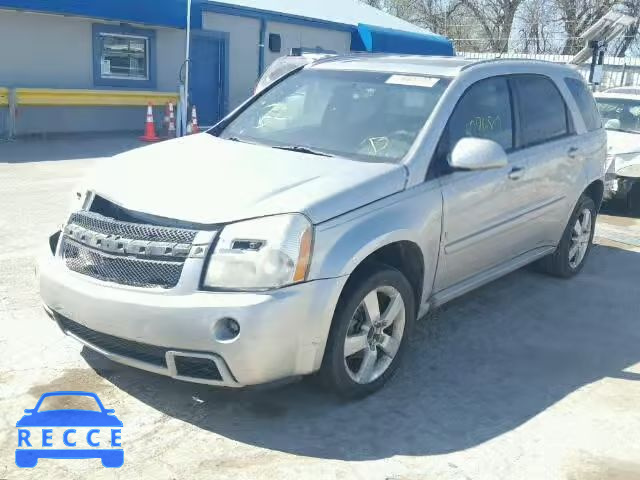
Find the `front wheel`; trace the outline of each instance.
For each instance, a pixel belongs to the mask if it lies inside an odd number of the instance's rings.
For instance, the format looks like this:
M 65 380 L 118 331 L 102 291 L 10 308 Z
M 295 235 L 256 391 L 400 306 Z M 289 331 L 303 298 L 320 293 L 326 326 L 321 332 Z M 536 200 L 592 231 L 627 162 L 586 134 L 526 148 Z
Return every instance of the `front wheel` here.
M 596 211 L 595 203 L 590 197 L 583 195 L 579 200 L 572 214 L 556 252 L 541 260 L 538 265 L 543 272 L 563 278 L 569 278 L 580 272 L 584 265 L 591 249 L 593 237 L 595 231 Z
M 414 323 L 416 313 L 415 298 L 410 282 L 397 270 L 385 265 L 376 265 L 358 272 L 349 282 L 337 306 L 327 344 L 320 374 L 325 384 L 342 396 L 350 398 L 364 397 L 380 388 L 395 372 L 406 347 L 407 339 Z

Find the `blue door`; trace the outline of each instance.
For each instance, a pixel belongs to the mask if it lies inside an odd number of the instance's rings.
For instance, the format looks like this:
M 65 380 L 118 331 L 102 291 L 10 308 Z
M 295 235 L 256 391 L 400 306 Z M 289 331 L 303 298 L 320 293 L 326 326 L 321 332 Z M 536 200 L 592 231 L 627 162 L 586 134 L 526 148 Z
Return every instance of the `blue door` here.
M 226 73 L 225 69 L 226 61 L 225 57 L 226 53 L 225 39 L 213 32 L 192 32 L 191 42 L 190 89 L 190 102 L 197 107 L 199 126 L 210 126 L 217 122 L 225 114 L 225 87 Z

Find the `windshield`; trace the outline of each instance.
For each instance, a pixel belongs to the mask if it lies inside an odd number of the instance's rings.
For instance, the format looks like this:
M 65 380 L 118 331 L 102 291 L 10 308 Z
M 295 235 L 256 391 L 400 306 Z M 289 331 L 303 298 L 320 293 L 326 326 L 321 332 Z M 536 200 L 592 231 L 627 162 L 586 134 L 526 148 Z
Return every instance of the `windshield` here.
M 640 133 L 640 101 L 636 100 L 626 99 L 596 98 L 598 109 L 603 119 L 604 123 L 606 129 L 634 133 Z
M 397 75 L 373 72 L 337 72 L 310 69 L 299 72 L 277 84 L 252 103 L 218 135 L 222 138 L 259 144 L 277 148 L 285 148 L 318 155 L 337 155 L 370 162 L 397 162 L 406 154 L 449 83 L 448 79 L 410 75 Z

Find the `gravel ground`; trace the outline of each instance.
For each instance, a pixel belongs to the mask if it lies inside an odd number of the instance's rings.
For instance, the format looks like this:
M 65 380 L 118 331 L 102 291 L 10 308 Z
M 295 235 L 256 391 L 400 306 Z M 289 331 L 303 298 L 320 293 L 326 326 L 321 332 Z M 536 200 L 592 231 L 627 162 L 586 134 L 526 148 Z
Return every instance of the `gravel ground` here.
M 277 389 L 230 391 L 176 381 L 112 363 L 65 337 L 41 310 L 33 273 L 37 253 L 65 214 L 72 187 L 92 164 L 138 143 L 130 138 L 99 138 L 73 142 L 62 140 L 0 144 L 0 349 L 0 478 L 100 478 L 367 479 L 505 479 L 640 480 L 640 282 L 640 220 L 626 217 L 610 208 L 599 219 L 597 244 L 583 273 L 571 281 L 554 280 L 523 269 L 459 299 L 420 321 L 405 365 L 383 391 L 360 402 L 341 403 L 308 380 Z M 15 466 L 16 422 L 44 391 L 83 390 L 96 392 L 108 408 L 113 408 L 124 423 L 125 466 L 117 470 L 104 469 L 98 460 L 41 460 L 34 470 L 20 470 Z

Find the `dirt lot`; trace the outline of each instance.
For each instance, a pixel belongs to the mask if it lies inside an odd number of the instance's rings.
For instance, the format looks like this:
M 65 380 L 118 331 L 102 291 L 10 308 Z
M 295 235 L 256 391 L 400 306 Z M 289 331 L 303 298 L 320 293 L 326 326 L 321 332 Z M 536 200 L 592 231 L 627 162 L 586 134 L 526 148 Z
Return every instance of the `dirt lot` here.
M 72 143 L 62 141 L 0 144 L 0 348 L 0 478 L 121 478 L 346 479 L 503 479 L 632 480 L 640 478 L 640 220 L 622 216 L 611 208 L 599 219 L 597 245 L 583 273 L 571 281 L 556 280 L 522 270 L 449 304 L 420 322 L 405 367 L 382 392 L 358 403 L 342 403 L 307 381 L 271 391 L 229 391 L 181 382 L 119 366 L 85 349 L 63 335 L 41 310 L 33 272 L 35 259 L 46 238 L 62 220 L 70 199 L 69 191 L 91 164 L 136 144 L 129 139 L 97 139 Z M 16 422 L 44 391 L 81 390 L 96 392 L 124 423 L 125 467 L 106 471 L 97 460 L 41 460 L 35 470 L 20 470 L 15 466 Z

